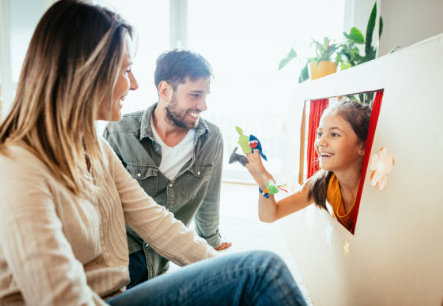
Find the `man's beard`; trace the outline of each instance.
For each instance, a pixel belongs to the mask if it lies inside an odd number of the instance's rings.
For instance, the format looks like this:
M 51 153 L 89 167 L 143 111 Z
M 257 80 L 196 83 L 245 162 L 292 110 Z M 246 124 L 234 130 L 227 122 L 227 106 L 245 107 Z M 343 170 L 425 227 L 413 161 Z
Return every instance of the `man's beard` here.
M 176 95 L 174 94 L 169 105 L 165 107 L 166 113 L 166 121 L 172 123 L 178 127 L 188 129 L 194 129 L 197 125 L 199 121 L 188 123 L 185 121 L 185 117 L 189 110 L 184 112 L 182 115 L 177 108 L 178 102 L 176 98 Z M 194 112 L 198 113 L 201 111 L 195 110 L 194 111 Z

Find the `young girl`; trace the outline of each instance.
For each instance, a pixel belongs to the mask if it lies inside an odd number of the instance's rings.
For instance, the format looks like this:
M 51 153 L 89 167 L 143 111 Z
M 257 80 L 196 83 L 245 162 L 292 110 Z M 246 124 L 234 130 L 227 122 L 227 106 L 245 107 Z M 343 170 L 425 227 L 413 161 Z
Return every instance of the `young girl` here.
M 268 198 L 264 196 L 259 196 L 259 218 L 265 222 L 272 222 L 304 208 L 313 203 L 319 207 L 326 209 L 326 199 L 332 207 L 334 216 L 350 231 L 353 226 L 353 214 L 355 206 L 355 202 L 358 191 L 371 112 L 369 107 L 353 101 L 346 101 L 326 109 L 322 116 L 317 133 L 317 137 L 314 145 L 317 153 L 321 170 L 307 181 L 301 190 L 277 202 L 272 194 Z M 248 160 L 246 167 L 260 187 L 260 190 L 265 190 L 267 182 L 274 181 L 273 176 L 264 168 L 258 151 L 247 154 Z
M 194 233 L 188 229 L 163 207 L 156 204 L 129 175 L 110 147 L 98 137 L 94 127 L 94 120 L 120 120 L 122 104 L 128 91 L 137 89 L 138 85 L 131 71 L 130 45 L 133 29 L 116 14 L 106 9 L 77 0 L 63 0 L 55 3 L 41 19 L 32 38 L 22 69 L 12 110 L 0 127 L 0 305 L 107 305 L 209 305 L 306 305 L 286 265 L 275 254 L 268 252 L 251 252 L 202 260 L 216 256 L 216 251 Z M 125 224 L 129 225 L 146 241 L 163 256 L 180 265 L 203 261 L 143 283 L 125 291 L 125 286 L 129 281 L 128 264 L 129 260 Z

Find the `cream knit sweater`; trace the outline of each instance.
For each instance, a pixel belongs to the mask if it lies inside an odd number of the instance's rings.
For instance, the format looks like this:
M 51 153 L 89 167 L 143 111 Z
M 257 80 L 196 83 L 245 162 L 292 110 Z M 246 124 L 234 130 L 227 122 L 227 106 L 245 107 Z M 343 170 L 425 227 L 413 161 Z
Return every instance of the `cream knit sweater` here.
M 8 156 L 0 155 L 0 305 L 106 305 L 103 299 L 124 289 L 129 280 L 128 265 L 128 255 L 125 222 L 163 256 L 181 266 L 217 255 L 215 250 L 193 232 L 188 229 L 170 213 L 153 201 L 128 174 L 117 157 L 107 144 L 103 142 L 109 165 L 105 170 L 106 178 L 105 185 L 96 203 L 73 196 L 64 185 L 53 177 L 48 169 L 35 155 L 18 146 L 10 146 Z

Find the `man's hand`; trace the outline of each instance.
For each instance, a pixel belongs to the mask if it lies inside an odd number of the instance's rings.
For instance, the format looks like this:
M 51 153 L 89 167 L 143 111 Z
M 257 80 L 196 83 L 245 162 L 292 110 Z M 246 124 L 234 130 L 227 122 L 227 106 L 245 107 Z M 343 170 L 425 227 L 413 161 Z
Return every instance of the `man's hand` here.
M 232 243 L 230 242 L 222 242 L 219 246 L 214 248 L 215 250 L 219 251 L 224 250 L 232 246 Z

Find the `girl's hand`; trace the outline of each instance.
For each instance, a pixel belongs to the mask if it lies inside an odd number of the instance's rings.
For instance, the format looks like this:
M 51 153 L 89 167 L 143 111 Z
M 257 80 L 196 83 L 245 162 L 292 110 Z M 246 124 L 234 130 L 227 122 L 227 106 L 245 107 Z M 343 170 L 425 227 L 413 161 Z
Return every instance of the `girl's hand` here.
M 273 180 L 272 175 L 269 174 L 263 165 L 261 157 L 257 149 L 253 151 L 255 152 L 251 153 L 247 153 L 246 156 L 248 158 L 248 162 L 245 166 L 254 179 L 261 187 L 266 186 L 266 184 L 269 180 Z

